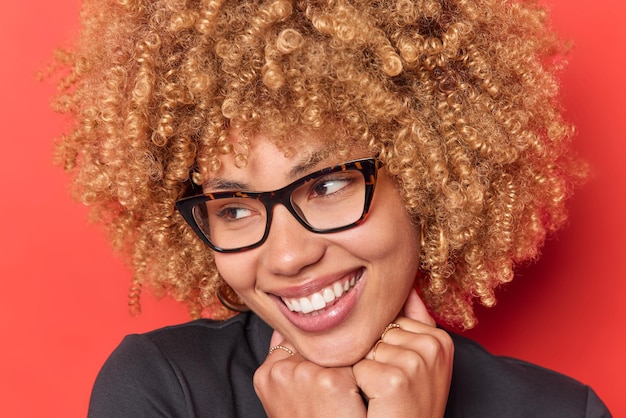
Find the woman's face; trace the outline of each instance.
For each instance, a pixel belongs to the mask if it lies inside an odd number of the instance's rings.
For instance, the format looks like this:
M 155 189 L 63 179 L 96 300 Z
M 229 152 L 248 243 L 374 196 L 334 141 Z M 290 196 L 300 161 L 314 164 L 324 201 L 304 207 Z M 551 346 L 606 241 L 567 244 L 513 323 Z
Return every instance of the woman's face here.
M 306 230 L 282 204 L 275 207 L 268 238 L 261 246 L 241 253 L 215 253 L 216 265 L 223 278 L 236 291 L 249 307 L 290 342 L 305 358 L 324 366 L 348 366 L 362 359 L 379 337 L 385 326 L 399 314 L 414 282 L 418 267 L 419 234 L 406 212 L 400 195 L 383 167 L 380 171 L 368 217 L 364 223 L 349 230 L 326 234 L 317 234 Z M 347 159 L 321 153 L 320 138 L 314 134 L 303 134 L 297 146 L 288 156 L 261 134 L 251 138 L 251 150 L 246 168 L 236 168 L 232 154 L 222 157 L 220 170 L 205 184 L 205 192 L 215 191 L 215 184 L 244 184 L 247 191 L 268 191 L 278 189 L 309 173 L 350 160 L 369 157 L 364 151 L 353 150 Z M 340 295 L 322 308 L 306 313 L 291 311 L 287 304 L 320 306 L 320 300 L 330 291 Z M 232 132 L 231 139 L 237 143 L 237 132 Z M 326 155 L 312 160 L 311 155 Z

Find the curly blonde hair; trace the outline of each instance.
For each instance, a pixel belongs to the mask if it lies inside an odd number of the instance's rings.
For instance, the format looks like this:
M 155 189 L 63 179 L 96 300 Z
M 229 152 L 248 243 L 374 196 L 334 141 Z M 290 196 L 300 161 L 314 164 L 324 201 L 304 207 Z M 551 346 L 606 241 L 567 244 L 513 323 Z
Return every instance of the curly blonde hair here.
M 82 30 L 73 48 L 58 53 L 59 62 L 66 68 L 55 103 L 59 112 L 68 112 L 76 123 L 56 144 L 61 163 L 72 175 L 76 197 L 93 208 L 92 215 L 106 226 L 114 247 L 128 255 L 134 271 L 129 301 L 137 307 L 142 285 L 187 303 L 193 317 L 207 314 L 223 318 L 214 294 L 223 284 L 210 252 L 174 209 L 174 202 L 218 166 L 220 155 L 235 152 L 227 139 L 229 129 L 269 133 L 279 145 L 289 146 L 289 133 L 297 129 L 318 130 L 337 125 L 345 135 L 329 135 L 329 141 L 357 142 L 371 149 L 398 182 L 408 212 L 423 230 L 418 286 L 425 301 L 440 320 L 465 328 L 474 326 L 473 299 L 487 306 L 495 304 L 494 288 L 512 279 L 514 265 L 535 258 L 547 235 L 565 222 L 565 199 L 585 168 L 571 157 L 568 145 L 573 129 L 561 116 L 557 77 L 564 45 L 549 28 L 546 11 L 532 1 L 478 0 L 256 0 L 87 0 L 82 7 Z

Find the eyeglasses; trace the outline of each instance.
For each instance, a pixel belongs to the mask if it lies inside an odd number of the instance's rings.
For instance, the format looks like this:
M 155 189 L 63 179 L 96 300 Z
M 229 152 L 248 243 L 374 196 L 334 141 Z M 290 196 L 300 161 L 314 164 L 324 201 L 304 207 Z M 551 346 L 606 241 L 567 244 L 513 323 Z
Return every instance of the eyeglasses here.
M 230 191 L 211 193 L 184 198 L 176 202 L 176 208 L 191 227 L 210 248 L 218 252 L 229 253 L 245 251 L 262 245 L 268 237 L 274 206 L 281 204 L 309 231 L 322 234 L 341 231 L 357 226 L 365 220 L 370 206 L 377 178 L 377 172 L 382 164 L 376 158 L 367 158 L 348 162 L 319 170 L 301 178 L 278 190 L 265 192 Z

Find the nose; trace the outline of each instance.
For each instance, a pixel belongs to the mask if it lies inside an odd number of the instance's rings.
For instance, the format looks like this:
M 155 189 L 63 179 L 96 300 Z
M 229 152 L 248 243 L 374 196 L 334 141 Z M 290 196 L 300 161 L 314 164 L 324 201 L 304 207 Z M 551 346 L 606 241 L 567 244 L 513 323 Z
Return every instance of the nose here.
M 324 255 L 326 246 L 323 236 L 316 234 L 305 229 L 284 206 L 278 205 L 273 208 L 273 215 L 269 233 L 266 242 L 260 247 L 263 251 L 262 260 L 263 265 L 270 273 L 287 276 L 296 275 L 305 268 L 318 262 Z

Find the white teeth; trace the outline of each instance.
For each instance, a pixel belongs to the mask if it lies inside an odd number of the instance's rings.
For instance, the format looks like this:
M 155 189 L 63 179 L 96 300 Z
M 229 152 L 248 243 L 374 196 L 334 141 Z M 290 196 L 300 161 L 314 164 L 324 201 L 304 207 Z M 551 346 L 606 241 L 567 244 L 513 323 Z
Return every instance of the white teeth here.
M 309 314 L 316 315 L 330 303 L 336 299 L 341 297 L 351 289 L 361 277 L 362 271 L 345 281 L 344 282 L 338 281 L 318 292 L 312 294 L 307 297 L 293 298 L 281 298 L 291 312 L 300 312 L 303 314 Z
M 292 304 L 289 300 L 283 299 L 284 303 L 286 304 L 289 309 L 289 310 L 294 311 L 293 305 Z
M 314 310 L 318 310 L 323 309 L 326 305 L 326 303 L 323 297 L 320 293 L 316 293 L 311 296 L 311 300 Z
M 305 314 L 312 312 L 315 310 L 312 303 L 309 299 L 303 297 L 299 300 L 301 309 L 301 312 Z
M 335 282 L 333 286 L 333 291 L 336 298 L 341 297 L 343 294 L 343 287 L 339 282 Z
M 302 310 L 302 309 L 298 300 L 294 299 L 290 301 L 292 306 L 290 309 L 293 311 L 297 311 L 298 312 Z

